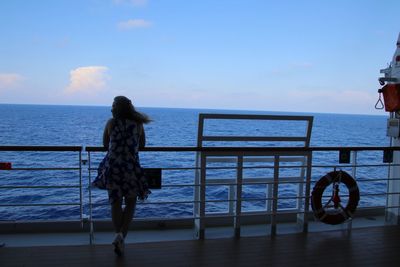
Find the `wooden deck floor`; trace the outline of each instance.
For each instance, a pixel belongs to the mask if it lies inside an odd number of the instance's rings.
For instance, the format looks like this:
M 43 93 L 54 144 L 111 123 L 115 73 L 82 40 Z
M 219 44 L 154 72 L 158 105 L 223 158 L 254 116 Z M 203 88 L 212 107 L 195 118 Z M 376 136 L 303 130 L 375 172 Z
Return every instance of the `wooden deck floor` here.
M 350 236 L 342 232 L 338 231 L 302 234 L 279 235 L 274 238 L 268 237 L 249 237 L 238 240 L 232 239 L 217 239 L 200 241 L 196 240 L 127 244 L 125 256 L 120 258 L 114 255 L 111 245 L 34 247 L 0 248 L 0 266 L 33 266 L 37 267 L 46 266 L 158 266 L 162 267 L 171 266 L 322 266 L 333 266 L 337 267 L 350 266 L 400 266 L 400 226 L 381 227 L 358 229 L 354 229 Z

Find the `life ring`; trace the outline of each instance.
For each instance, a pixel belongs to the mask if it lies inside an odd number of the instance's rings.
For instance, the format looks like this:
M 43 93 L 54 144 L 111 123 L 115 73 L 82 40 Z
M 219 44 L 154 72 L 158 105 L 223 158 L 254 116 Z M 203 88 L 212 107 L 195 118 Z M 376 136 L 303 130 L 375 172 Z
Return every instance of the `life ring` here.
M 315 185 L 312 192 L 311 197 L 311 204 L 315 217 L 324 223 L 334 225 L 340 224 L 352 217 L 358 205 L 360 197 L 359 189 L 355 180 L 349 174 L 344 171 L 333 171 L 328 173 L 319 180 Z M 349 192 L 349 198 L 346 207 L 344 207 L 340 204 L 339 189 L 339 184 L 341 183 L 345 184 Z M 323 193 L 328 186 L 333 183 L 334 184 L 334 188 L 332 196 L 328 203 L 323 206 L 322 203 L 322 197 Z M 335 210 L 334 212 L 329 212 L 325 209 L 330 202 L 333 202 Z

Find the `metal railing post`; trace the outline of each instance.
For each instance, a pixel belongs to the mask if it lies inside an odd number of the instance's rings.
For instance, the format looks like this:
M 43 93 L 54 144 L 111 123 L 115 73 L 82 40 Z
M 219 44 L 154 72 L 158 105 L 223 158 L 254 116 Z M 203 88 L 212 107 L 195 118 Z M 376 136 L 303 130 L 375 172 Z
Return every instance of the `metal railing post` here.
M 242 192 L 243 172 L 243 156 L 241 155 L 242 156 L 238 156 L 237 165 L 237 169 L 236 190 L 236 205 L 235 209 L 234 226 L 234 234 L 236 238 L 240 238 L 241 232 L 241 228 L 240 230 L 241 224 L 241 216 L 242 196 Z
M 278 198 L 279 170 L 279 164 L 280 156 L 275 154 L 274 159 L 274 168 L 273 187 L 273 196 L 272 205 L 271 224 L 271 236 L 275 236 L 277 232 L 277 218 L 278 202 Z
M 82 181 L 82 151 L 79 151 L 79 185 L 80 203 L 80 217 L 81 225 L 82 229 L 84 227 L 83 216 L 83 198 Z
M 89 223 L 89 242 L 91 246 L 94 242 L 94 230 L 93 226 L 92 201 L 91 179 L 91 155 L 89 150 L 88 153 L 88 182 L 89 200 Z
M 303 207 L 303 199 L 302 199 L 304 196 L 304 184 L 302 183 L 301 182 L 298 186 L 298 193 L 297 195 L 298 199 L 296 208 L 297 208 L 300 212 Z M 302 168 L 301 166 L 300 176 L 303 181 L 305 179 L 306 171 L 306 166 L 305 168 L 306 162 L 306 157 L 304 157 L 302 163 Z
M 356 182 L 357 180 L 357 161 L 358 151 L 351 151 L 351 158 L 352 172 L 352 176 Z M 350 219 L 347 223 L 347 229 L 348 233 L 350 233 L 352 229 L 352 219 Z
M 196 152 L 195 167 L 194 187 L 194 208 L 193 213 L 195 217 L 199 214 L 200 209 L 199 204 L 200 196 L 199 198 L 200 191 L 200 187 L 199 189 L 200 183 L 200 177 L 201 173 L 200 166 L 200 152 Z
M 200 186 L 200 193 L 199 198 L 200 196 L 200 216 L 198 234 L 198 238 L 202 240 L 203 239 L 205 238 L 205 209 L 206 201 L 205 203 L 206 197 L 206 157 L 202 152 L 201 157 L 201 165 Z
M 308 216 L 310 205 L 310 196 L 311 186 L 312 166 L 312 152 L 310 151 L 307 155 L 307 162 L 306 179 L 306 183 L 305 194 L 304 205 L 303 224 L 303 232 L 306 233 L 308 232 Z
M 267 212 L 271 212 L 272 208 L 272 199 L 271 201 L 273 191 L 273 187 L 269 182 L 266 186 L 266 193 L 267 197 L 266 204 L 266 208 Z

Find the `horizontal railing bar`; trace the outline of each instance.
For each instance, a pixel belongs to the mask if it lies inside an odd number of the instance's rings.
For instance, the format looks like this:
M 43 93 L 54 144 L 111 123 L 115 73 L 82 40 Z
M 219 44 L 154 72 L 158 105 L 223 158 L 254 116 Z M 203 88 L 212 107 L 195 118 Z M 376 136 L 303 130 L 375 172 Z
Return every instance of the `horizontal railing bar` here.
M 202 185 L 198 184 L 163 184 L 162 187 L 199 187 Z M 206 183 L 206 186 L 232 186 L 230 185 L 236 186 L 237 184 L 238 183 L 233 183 L 225 182 L 227 183 L 220 182 L 222 183 Z M 274 182 L 272 181 L 270 182 L 245 182 L 241 184 L 243 185 L 265 185 L 274 184 Z M 277 184 L 295 184 L 297 185 L 302 184 L 306 184 L 306 181 L 281 181 Z
M 306 141 L 308 137 L 273 137 L 253 136 L 203 136 L 201 140 L 205 142 L 210 141 L 219 141 L 224 142 L 231 141 L 244 141 L 242 142 L 251 141 L 266 141 L 264 142 L 271 141 L 278 141 L 282 142 L 289 141 Z
M 303 151 L 307 152 L 314 151 L 338 151 L 342 150 L 349 151 L 362 151 L 381 150 L 396 151 L 400 150 L 400 147 L 376 147 L 371 146 L 361 147 L 350 146 L 348 147 L 146 147 L 141 149 L 141 151 L 148 151 L 171 152 L 192 152 L 233 151 L 254 151 L 259 152 L 266 151 L 271 152 L 278 151 L 282 152 L 283 151 Z M 81 146 L 0 146 L 0 151 L 71 151 L 82 151 L 83 147 Z M 106 151 L 105 147 L 85 146 L 85 151 L 91 152 L 102 151 Z
M 205 201 L 197 200 L 199 201 L 193 200 L 172 201 L 154 202 L 144 202 L 140 204 L 151 205 L 155 205 L 176 204 L 186 204 L 207 203 L 224 203 L 235 202 L 238 200 L 234 199 L 215 199 L 211 200 L 203 200 Z M 282 200 L 291 200 L 304 199 L 307 197 L 303 196 L 280 196 L 277 201 Z M 260 201 L 273 200 L 273 197 L 269 198 L 242 198 L 241 201 Z M 383 196 L 387 194 L 388 193 L 377 193 L 375 194 L 362 194 L 359 196 Z M 106 206 L 110 204 L 106 203 L 92 203 L 92 205 L 97 206 Z M 322 199 L 327 199 L 331 198 L 331 196 L 323 196 Z M 397 192 L 393 193 L 389 193 L 389 194 L 393 195 L 400 194 L 400 192 Z M 350 195 L 341 195 L 341 197 L 347 197 Z
M 386 192 L 388 193 L 384 193 L 384 195 L 400 195 L 400 192 Z
M 207 163 L 236 163 L 237 161 L 238 156 L 229 156 L 223 157 L 213 156 L 209 156 L 211 157 L 207 157 Z M 242 162 L 246 163 L 251 162 L 251 163 L 258 162 L 256 163 L 263 162 L 274 162 L 274 156 L 273 155 L 269 156 L 252 156 L 244 157 Z M 302 163 L 306 160 L 304 156 L 283 156 L 281 157 L 280 158 L 280 162 L 295 162 Z
M 193 204 L 198 203 L 201 201 L 196 201 L 192 200 L 194 201 L 176 201 L 158 202 L 141 202 L 140 205 L 158 205 L 175 204 Z M 111 204 L 107 203 L 92 203 L 92 207 L 110 206 L 109 205 Z
M 397 206 L 389 206 L 385 207 L 385 209 L 398 208 L 400 208 L 400 205 L 395 205 Z
M 24 203 L 26 204 L 0 204 L 0 207 L 23 207 L 40 206 L 79 206 L 82 204 L 78 203 L 41 203 L 30 204 Z
M 382 181 L 386 181 L 393 180 L 393 179 L 385 178 L 374 178 L 370 179 L 366 178 L 359 178 L 355 179 L 356 181 L 357 182 L 371 182 Z M 396 178 L 398 179 L 394 179 L 394 180 L 400 180 L 400 178 Z
M 279 180 L 277 184 L 305 184 L 305 181 L 299 181 L 302 177 L 279 177 L 286 180 Z M 377 178 L 371 179 L 361 178 L 357 178 L 356 181 L 359 182 L 366 182 L 387 181 L 391 181 L 400 180 L 400 178 Z M 253 181 L 249 182 L 243 182 L 242 185 L 271 185 L 275 183 L 272 181 Z M 163 184 L 162 187 L 197 187 L 201 185 L 189 183 L 187 184 Z M 221 186 L 225 185 L 227 186 L 232 185 L 236 186 L 238 183 L 226 181 L 228 182 L 217 182 L 207 183 L 207 186 Z M 244 181 L 249 179 L 254 180 L 258 179 L 262 180 L 271 179 L 266 177 L 262 178 L 253 178 L 255 177 L 247 178 L 243 178 Z M 207 181 L 223 180 L 223 178 L 207 178 Z M 228 180 L 233 180 L 236 178 L 225 178 Z M 194 179 L 194 177 L 190 177 L 189 179 Z M 312 180 L 313 183 L 317 180 Z
M 243 182 L 242 185 L 271 185 L 275 183 L 274 181 L 254 181 L 250 182 Z M 201 185 L 199 184 L 195 184 L 189 183 L 191 184 L 163 184 L 162 187 L 198 187 Z M 206 183 L 206 186 L 219 186 L 224 185 L 228 186 L 232 185 L 236 186 L 238 184 L 234 182 L 214 182 L 212 183 Z M 381 179 L 356 179 L 357 182 L 370 182 L 383 181 L 396 180 L 400 180 L 400 178 L 392 179 L 383 178 Z M 279 180 L 277 184 L 294 184 L 298 185 L 300 184 L 304 184 L 308 183 L 304 180 L 304 181 L 295 180 L 295 181 L 284 180 L 284 181 Z M 217 180 L 221 180 L 218 178 L 214 179 Z M 207 178 L 208 181 L 208 179 L 212 180 L 213 179 Z M 247 178 L 242 179 L 245 180 L 249 178 Z M 315 181 L 313 180 L 312 182 L 316 182 L 316 179 Z M 251 178 L 254 179 L 256 178 Z
M 195 170 L 199 170 L 202 168 L 198 167 L 167 167 L 160 168 L 164 171 L 176 171 L 189 170 L 187 171 Z M 95 171 L 97 171 L 98 168 L 96 167 L 92 168 L 88 168 L 88 170 Z M 223 167 L 217 167 L 217 169 L 226 169 Z M 147 166 L 142 165 L 142 167 L 147 168 Z M 207 167 L 207 169 L 211 169 L 209 168 Z M 235 169 L 237 168 L 232 168 Z M 149 166 L 148 168 L 150 168 Z
M 369 164 L 345 165 L 341 164 L 317 165 L 311 165 L 312 168 L 333 168 L 335 167 L 346 168 L 359 167 L 357 168 L 372 167 L 385 167 L 396 166 L 400 166 L 400 164 L 394 164 L 383 163 L 379 164 Z M 272 169 L 275 167 L 271 166 L 266 166 L 258 165 L 256 166 L 243 166 L 243 169 Z M 305 168 L 308 166 L 306 165 L 280 165 L 279 167 L 280 169 L 297 168 Z M 237 167 L 208 167 L 207 165 L 207 169 L 237 169 Z M 193 167 L 193 169 L 200 169 L 200 167 Z
M 339 164 L 333 165 L 312 165 L 311 168 L 336 168 L 340 167 L 341 169 L 346 168 L 356 167 L 360 168 L 365 167 L 381 167 L 400 166 L 400 164 L 385 164 L 381 163 L 383 164 L 363 165 L 337 165 Z M 162 168 L 162 170 L 199 170 L 202 168 L 200 167 L 164 167 L 166 168 Z M 209 170 L 235 170 L 238 168 L 234 166 L 230 167 L 229 166 L 225 167 L 211 167 L 207 166 L 208 171 Z M 243 166 L 243 169 L 272 169 L 275 167 L 271 166 Z M 285 166 L 280 165 L 278 169 L 300 168 L 305 168 L 308 166 L 304 165 L 293 165 Z M 97 168 L 91 168 L 88 170 L 97 170 Z
M 233 186 L 237 186 L 237 183 L 233 182 L 217 182 L 207 183 L 207 180 L 206 182 L 206 186 Z M 267 181 L 261 182 L 255 181 L 257 182 L 242 182 L 242 185 L 272 185 L 276 182 L 272 181 Z M 277 184 L 295 184 L 297 185 L 302 184 L 306 184 L 306 181 L 278 181 Z M 184 186 L 200 187 L 200 184 L 188 184 Z M 167 185 L 162 185 L 165 186 L 169 186 Z
M 399 151 L 400 147 L 381 147 L 374 146 L 358 147 L 354 146 L 346 147 L 335 147 L 330 147 L 146 147 L 141 149 L 141 151 L 166 152 L 245 152 L 252 151 L 259 152 L 290 152 L 295 151 L 297 152 L 302 151 L 306 152 L 317 151 L 338 151 L 342 150 L 347 151 L 381 151 L 385 150 L 390 151 Z M 85 147 L 85 151 L 90 152 L 103 152 L 107 151 L 104 147 L 92 146 Z
M 370 193 L 360 194 L 360 199 L 361 197 L 372 196 L 378 196 L 395 195 L 400 194 L 400 192 L 394 192 L 388 193 L 384 192 L 386 193 Z M 327 198 L 325 199 L 332 198 L 332 196 L 330 195 L 326 195 L 328 196 L 322 196 L 322 198 Z M 349 197 L 349 195 L 347 194 L 341 194 L 340 197 Z
M 83 147 L 81 146 L 0 146 L 0 151 L 59 151 L 57 152 L 72 151 L 78 152 L 82 151 Z
M 220 218 L 230 218 L 243 217 L 247 217 L 254 216 L 253 211 L 251 210 L 247 211 L 242 211 L 242 213 L 238 215 L 236 214 L 229 214 L 228 212 L 224 213 L 218 213 L 214 214 L 210 212 L 211 213 L 206 213 L 205 219 Z M 299 214 L 303 214 L 305 212 L 289 209 L 283 209 L 279 210 L 279 208 L 277 212 L 270 211 L 272 212 L 264 211 L 266 212 L 257 212 L 257 215 L 261 216 L 265 215 L 266 216 L 270 216 L 276 214 L 281 214 L 286 212 L 291 211 L 295 212 Z M 201 219 L 201 217 L 199 216 L 195 216 L 192 218 L 197 219 Z
M 386 163 L 382 163 L 380 164 L 367 164 L 347 165 L 341 164 L 331 165 L 313 165 L 310 167 L 315 168 L 332 168 L 336 167 L 345 168 L 351 168 L 356 167 L 360 168 L 371 167 L 385 167 L 396 166 L 400 166 L 400 164 L 392 164 Z M 306 167 L 305 165 L 304 167 Z
M 287 182 L 288 183 L 299 183 L 306 179 L 299 177 L 279 177 L 279 180 L 276 182 L 274 182 L 273 178 L 267 177 L 269 178 L 242 178 L 243 182 L 240 184 L 245 185 L 247 184 L 250 185 L 257 183 L 258 184 L 264 184 L 262 183 L 268 184 L 272 184 L 276 183 L 278 184 L 282 182 L 283 183 Z M 227 183 L 231 185 L 237 185 L 236 178 L 207 178 L 206 181 L 206 185 L 216 184 L 223 183 Z
M 14 167 L 8 171 L 36 171 L 51 170 L 49 171 L 58 170 L 80 170 L 80 168 L 76 167 L 53 167 L 49 168 L 45 167 L 41 168 L 14 168 Z
M 219 178 L 207 178 L 206 182 L 206 186 L 231 186 L 231 185 L 235 186 L 238 184 L 235 182 L 217 182 L 207 183 L 207 179 L 208 181 L 217 180 L 222 180 Z M 260 181 L 242 182 L 242 185 L 272 185 L 277 182 L 272 181 Z M 191 184 L 163 184 L 162 187 L 199 187 L 202 185 L 198 184 L 194 184 L 190 183 Z M 293 180 L 294 181 L 288 180 L 280 180 L 276 183 L 279 184 L 293 184 L 298 185 L 308 183 L 304 180 L 305 181 Z M 356 179 L 357 182 L 368 182 L 381 181 L 396 180 L 400 180 L 400 178 L 393 179 L 389 179 L 385 178 L 387 179 L 370 179 L 360 180 Z M 245 178 L 242 180 L 251 179 L 256 179 L 254 178 Z M 312 182 L 316 182 L 316 180 L 312 180 Z M 236 178 L 231 178 L 233 179 L 228 179 L 231 180 Z M 264 178 L 259 178 L 262 179 L 266 179 Z
M 202 185 L 198 184 L 168 184 L 164 185 L 163 183 L 162 187 L 199 187 Z M 238 184 L 236 183 L 231 183 L 225 182 L 227 183 L 220 182 L 222 183 L 206 183 L 206 186 L 233 186 L 231 185 L 235 186 Z M 273 180 L 272 182 L 251 182 L 247 183 L 247 182 L 242 183 L 242 185 L 270 185 L 274 184 Z M 301 181 L 293 182 L 287 181 L 283 181 L 278 184 L 297 184 L 295 185 L 302 184 L 306 184 L 306 181 Z
M 242 185 L 271 185 L 275 183 L 274 181 L 254 181 L 250 182 L 243 182 Z M 194 184 L 190 183 L 191 184 L 163 184 L 162 187 L 199 187 L 202 185 L 198 184 Z M 236 187 L 237 183 L 233 182 L 219 182 L 207 183 L 207 181 L 206 182 L 206 186 L 230 186 L 232 185 Z M 400 180 L 400 178 L 393 179 L 383 178 L 381 179 L 356 179 L 357 182 L 368 182 L 381 181 L 396 180 Z M 277 182 L 279 183 L 277 184 L 293 184 L 298 185 L 308 183 L 304 180 L 305 181 L 297 181 L 299 180 L 291 181 L 287 180 L 281 181 L 281 180 Z M 213 180 L 215 179 L 211 178 L 207 178 L 207 180 Z M 220 179 L 220 178 L 216 178 L 215 180 L 221 180 Z M 244 178 L 243 180 L 250 179 L 248 178 Z M 249 178 L 252 179 L 257 179 L 255 178 Z M 264 178 L 259 178 L 262 179 L 266 179 Z M 317 181 L 313 181 L 311 182 L 315 182 Z M 267 178 L 270 179 L 272 178 Z
M 387 181 L 393 181 L 400 180 L 400 178 L 387 178 Z
M 345 165 L 341 164 L 327 165 L 311 165 L 312 168 L 333 168 L 335 167 L 346 168 L 359 167 L 357 168 L 370 167 L 385 167 L 396 166 L 400 166 L 400 164 L 387 164 L 384 163 L 380 164 L 369 164 Z M 271 166 L 265 166 L 259 165 L 257 166 L 243 166 L 243 169 L 272 169 L 275 167 Z M 306 165 L 290 165 L 284 166 L 286 165 L 281 165 L 280 164 L 279 169 L 300 168 L 305 168 L 308 166 Z M 215 168 L 224 169 L 237 169 L 237 167 L 208 167 L 207 165 L 207 169 Z M 199 168 L 194 168 L 197 169 L 201 169 Z
M 375 164 L 373 165 L 340 165 L 340 168 L 347 168 L 356 167 L 360 168 L 365 167 L 383 167 L 396 166 L 400 166 L 400 164 Z M 23 168 L 14 168 L 9 170 L 2 170 L 2 171 L 25 170 L 79 170 L 79 168 Z M 200 170 L 200 167 L 166 167 L 161 170 L 171 171 L 176 170 Z M 243 169 L 273 169 L 273 166 L 244 166 Z M 207 169 L 214 170 L 234 170 L 238 167 L 207 167 Z M 299 168 L 306 168 L 306 165 L 297 165 L 283 166 L 279 166 L 280 169 Z M 311 168 L 331 168 L 338 167 L 338 165 L 312 165 Z M 97 168 L 90 168 L 89 170 L 93 171 L 97 171 Z
M 207 203 L 222 203 L 227 202 L 227 203 L 231 202 L 235 202 L 238 200 L 234 199 L 230 199 L 232 200 L 226 199 L 216 199 L 214 200 L 203 200 L 205 201 L 197 200 L 191 200 L 171 201 L 167 201 L 159 202 L 161 201 L 155 202 L 143 202 L 140 204 L 151 205 L 156 205 L 175 204 L 186 204 Z M 271 198 L 242 198 L 242 201 L 258 201 L 273 200 L 272 196 Z M 303 199 L 306 197 L 298 197 L 294 196 L 292 197 L 279 197 L 278 200 L 281 199 L 286 200 L 291 199 L 295 200 L 296 199 Z M 109 205 L 109 203 L 92 203 L 93 206 L 105 206 Z
M 269 216 L 274 214 L 274 212 L 273 211 L 261 210 L 246 210 L 241 213 L 242 214 L 235 215 L 237 214 L 229 214 L 229 212 L 228 211 L 224 212 L 210 212 L 206 213 L 206 215 L 205 219 L 214 218 L 223 218 L 238 217 L 261 216 Z M 297 209 L 293 208 L 282 208 L 284 209 L 280 209 L 275 213 L 280 215 L 286 213 L 291 213 L 304 214 L 304 211 L 302 210 Z M 198 216 L 190 216 L 184 215 L 186 216 L 178 217 L 163 217 L 161 218 L 166 220 L 171 219 L 177 219 L 181 220 L 194 219 L 199 219 L 202 217 Z M 142 217 L 138 218 L 133 219 L 135 220 L 143 220 L 156 219 L 159 217 Z M 385 207 L 381 206 L 377 206 L 377 208 L 385 209 Z M 396 208 L 400 207 L 400 206 L 392 206 L 389 208 Z M 101 219 L 93 219 L 94 223 L 95 222 Z M 357 219 L 362 217 L 356 217 L 352 220 Z M 312 214 L 312 212 L 310 211 L 306 213 L 308 213 Z M 367 207 L 360 207 L 363 208 L 369 208 Z
M 229 214 L 228 212 L 224 213 L 215 213 L 217 214 L 211 213 L 206 213 L 205 217 L 202 218 L 206 219 L 219 218 L 230 218 L 239 217 L 254 216 L 254 214 L 252 214 L 256 211 L 251 210 L 249 211 L 245 211 L 243 212 L 239 215 Z M 184 216 L 180 217 L 137 217 L 133 219 L 134 221 L 139 220 L 144 220 L 159 219 L 166 220 L 173 219 L 184 220 L 191 219 L 195 220 L 197 219 L 201 219 L 202 217 L 198 216 Z M 269 212 L 262 213 L 257 211 L 257 215 L 261 216 L 266 215 L 270 215 L 274 214 L 271 212 L 267 213 Z M 103 218 L 99 218 L 98 219 L 94 219 L 91 221 L 97 222 L 95 221 L 103 220 Z M 287 210 L 283 210 L 279 212 L 284 212 Z M 297 212 L 300 213 L 302 212 Z
M 227 200 L 223 199 L 225 200 L 207 200 L 203 201 L 197 200 L 199 201 L 193 200 L 189 200 L 173 201 L 169 201 L 159 202 L 161 201 L 155 202 L 143 202 L 140 204 L 149 205 L 157 205 L 176 204 L 187 204 L 206 203 L 216 203 L 229 202 L 233 202 L 237 201 L 233 199 L 231 200 Z M 108 203 L 92 203 L 93 206 L 107 206 L 110 204 Z
M 250 114 L 224 114 L 206 113 L 203 113 L 199 114 L 199 120 L 218 119 L 222 119 L 241 120 L 245 119 L 246 120 L 276 120 L 287 121 L 285 120 L 294 121 L 301 121 L 310 122 L 313 120 L 313 116 L 301 116 L 279 115 L 272 115 Z
M 162 186 L 163 188 L 168 187 L 168 188 L 175 187 L 190 187 L 199 186 L 201 185 L 189 184 L 163 184 Z
M 242 198 L 241 200 L 242 202 L 247 201 L 258 201 L 273 200 L 273 197 L 269 198 Z M 293 196 L 287 196 L 285 197 L 281 196 L 283 197 L 278 197 L 277 201 L 278 200 L 287 200 L 294 199 L 292 200 L 301 199 L 305 199 L 305 197 Z
M 27 186 L 21 185 L 23 186 L 0 186 L 0 189 L 32 189 L 36 188 L 40 189 L 53 188 L 80 188 L 80 185 L 68 185 L 62 186 L 64 185 L 52 186 Z

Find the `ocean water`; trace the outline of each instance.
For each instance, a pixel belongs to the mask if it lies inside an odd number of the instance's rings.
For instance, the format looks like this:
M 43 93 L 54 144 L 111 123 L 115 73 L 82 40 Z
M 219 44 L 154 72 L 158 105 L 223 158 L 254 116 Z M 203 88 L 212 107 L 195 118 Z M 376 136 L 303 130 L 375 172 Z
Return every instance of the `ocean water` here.
M 0 152 L 0 162 L 11 162 L 17 170 L 7 171 L 0 171 L 0 220 L 27 220 L 78 219 L 82 211 L 86 216 L 89 211 L 89 189 L 87 164 L 83 166 L 82 181 L 79 180 L 79 154 L 75 152 Z M 273 114 L 271 115 L 304 115 L 315 116 L 311 138 L 311 146 L 389 146 L 389 140 L 386 136 L 386 116 L 298 113 L 216 110 L 153 108 L 139 108 L 139 110 L 149 115 L 153 122 L 145 126 L 147 141 L 147 146 L 163 147 L 168 146 L 197 146 L 198 113 Z M 12 105 L 0 104 L 0 145 L 101 146 L 104 124 L 111 117 L 110 107 L 23 105 Z M 138 205 L 136 216 L 141 217 L 182 217 L 193 216 L 193 197 L 194 169 L 183 170 L 179 168 L 191 168 L 195 166 L 195 152 L 140 152 L 142 167 L 163 167 L 163 189 L 153 191 L 148 200 Z M 280 135 L 295 136 L 303 133 L 305 125 L 300 123 L 290 125 L 280 122 L 265 124 L 252 122 L 248 123 L 234 123 L 222 120 L 217 123 L 213 122 L 206 125 L 205 132 L 210 134 L 247 135 Z M 360 206 L 385 205 L 386 181 L 372 181 L 387 176 L 387 167 L 359 167 L 355 178 L 368 181 L 358 184 L 362 195 Z M 243 206 L 243 211 L 262 210 L 266 208 L 266 187 L 261 185 L 243 186 Z M 207 187 L 207 212 L 225 212 L 228 208 L 229 186 Z M 110 218 L 106 192 L 96 189 L 92 192 L 93 217 L 98 218 Z M 279 209 L 295 208 L 297 184 L 279 185 L 279 195 L 283 197 L 279 202 Z M 312 164 L 319 165 L 338 165 L 336 152 L 315 152 Z M 382 162 L 382 152 L 363 152 L 358 155 L 359 163 L 378 164 Z M 249 163 L 245 172 L 245 177 L 261 177 L 268 175 L 268 168 L 252 168 L 258 165 Z M 217 178 L 234 178 L 235 172 L 231 169 L 218 169 L 210 172 L 210 176 Z M 330 166 L 313 168 L 312 179 L 316 180 L 334 168 Z M 105 153 L 91 153 L 92 168 L 95 168 Z M 282 169 L 281 175 L 292 176 L 299 168 Z M 61 170 L 43 170 L 39 168 L 61 168 L 65 169 Z M 261 145 L 253 143 L 239 144 L 246 146 Z M 159 201 L 176 203 L 154 204 Z M 382 196 L 366 196 L 369 194 L 382 194 Z M 83 190 L 81 195 L 79 188 L 81 182 Z M 80 194 L 84 205 L 80 207 Z M 57 186 L 60 188 L 49 188 L 45 186 Z M 36 185 L 44 188 L 29 188 Z M 81 156 L 87 158 L 86 151 Z M 231 145 L 229 144 L 209 144 L 213 145 Z M 271 146 L 278 144 L 260 144 Z M 351 170 L 343 167 L 347 172 Z M 223 166 L 232 167 L 228 164 Z

